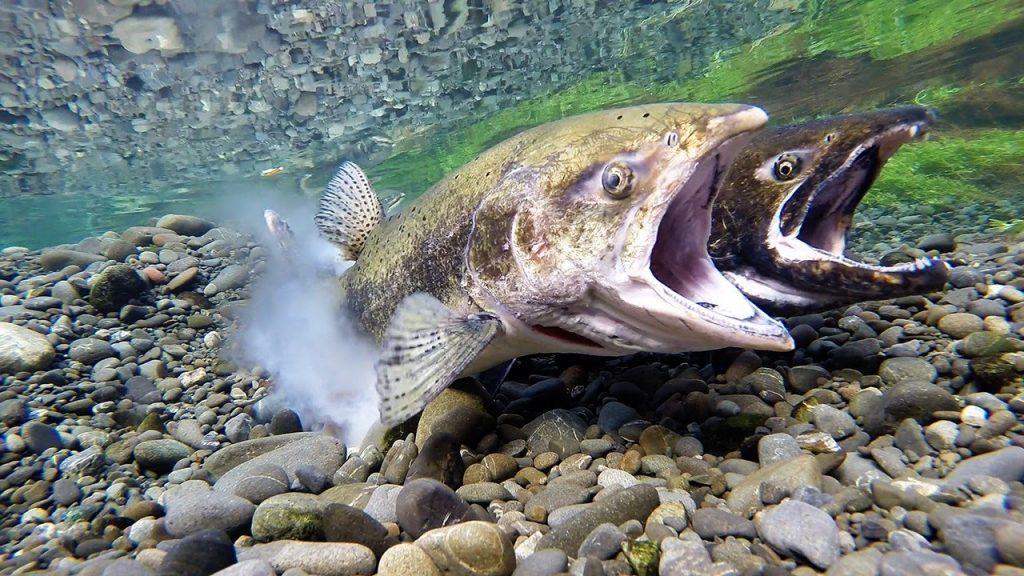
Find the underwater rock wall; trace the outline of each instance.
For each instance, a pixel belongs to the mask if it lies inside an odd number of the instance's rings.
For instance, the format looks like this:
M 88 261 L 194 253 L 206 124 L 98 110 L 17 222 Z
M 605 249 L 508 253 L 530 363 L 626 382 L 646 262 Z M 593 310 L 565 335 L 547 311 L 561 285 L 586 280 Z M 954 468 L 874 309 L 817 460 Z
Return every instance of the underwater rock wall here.
M 656 79 L 703 67 L 719 49 L 752 40 L 794 14 L 799 4 L 764 0 L 740 8 L 700 2 L 657 2 L 611 3 L 592 0 L 468 0 L 371 2 L 252 0 L 219 3 L 200 0 L 28 0 L 0 8 L 0 197 L 88 190 L 106 193 L 137 190 L 139 184 L 169 184 L 252 175 L 272 166 L 306 169 L 348 157 L 371 163 L 387 157 L 394 142 L 415 134 L 451 128 L 535 94 L 570 83 L 595 70 L 617 70 Z

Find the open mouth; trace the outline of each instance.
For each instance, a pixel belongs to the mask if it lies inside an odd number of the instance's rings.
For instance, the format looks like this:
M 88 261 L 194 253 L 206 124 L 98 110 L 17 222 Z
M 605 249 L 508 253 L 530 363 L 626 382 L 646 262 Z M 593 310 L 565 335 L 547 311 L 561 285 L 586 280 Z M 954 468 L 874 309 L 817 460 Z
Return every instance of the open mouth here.
M 674 197 L 660 222 L 650 258 L 650 270 L 656 289 L 667 299 L 694 312 L 704 320 L 738 332 L 771 339 L 782 337 L 778 323 L 755 306 L 730 282 L 716 268 L 707 251 L 707 241 L 710 231 L 712 204 L 722 183 L 729 165 L 748 139 L 735 137 L 725 142 L 715 151 L 701 159 L 691 175 Z
M 877 178 L 883 166 L 899 147 L 910 141 L 922 139 L 926 131 L 928 120 L 897 125 L 865 141 L 848 156 L 847 161 L 814 188 L 808 200 L 805 190 L 794 191 L 778 213 L 779 234 L 774 243 L 779 257 L 786 262 L 804 262 L 813 264 L 814 268 L 785 267 L 793 274 L 791 280 L 810 288 L 829 289 L 829 282 L 842 281 L 842 290 L 871 296 L 898 285 L 910 291 L 941 287 L 948 272 L 941 260 L 924 258 L 893 266 L 879 266 L 863 263 L 846 257 L 844 253 L 855 210 Z M 808 179 L 800 187 L 816 185 Z M 836 272 L 842 273 L 841 277 L 834 276 Z
M 797 239 L 812 247 L 825 251 L 837 256 L 842 255 L 845 249 L 847 233 L 852 223 L 852 216 L 857 206 L 877 177 L 883 162 L 879 155 L 879 147 L 875 145 L 865 149 L 838 175 L 828 179 L 815 193 L 797 232 Z M 783 234 L 790 235 L 787 231 L 783 229 Z

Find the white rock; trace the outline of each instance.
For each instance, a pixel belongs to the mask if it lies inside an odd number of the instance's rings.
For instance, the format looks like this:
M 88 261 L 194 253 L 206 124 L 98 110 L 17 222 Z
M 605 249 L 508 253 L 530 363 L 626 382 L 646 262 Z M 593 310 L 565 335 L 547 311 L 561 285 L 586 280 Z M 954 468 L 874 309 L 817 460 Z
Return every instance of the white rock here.
M 178 28 L 173 18 L 165 17 L 129 17 L 115 23 L 113 27 L 113 34 L 120 42 L 125 49 L 136 54 L 142 54 L 151 50 L 160 50 L 163 55 L 172 55 L 182 51 L 184 47 Z
M 536 546 L 544 534 L 540 532 L 535 532 L 525 539 L 518 543 L 518 544 L 515 548 L 515 553 L 517 562 L 521 562 L 534 553 L 536 549 Z
M 955 449 L 957 439 L 959 435 L 959 426 L 954 422 L 946 420 L 940 420 L 933 423 L 926 427 L 924 432 L 926 440 L 932 447 L 939 451 Z
M 598 484 L 604 488 L 612 486 L 619 486 L 623 488 L 627 488 L 639 484 L 639 480 L 631 474 L 620 469 L 607 468 L 600 473 L 597 480 Z
M 147 540 L 153 539 L 157 540 L 170 537 L 165 528 L 163 519 L 158 519 L 151 517 L 145 517 L 132 524 L 127 531 L 127 537 L 130 542 L 136 545 Z
M 922 496 L 929 497 L 935 494 L 940 490 L 940 486 L 937 482 L 914 478 L 908 478 L 891 481 L 893 486 L 901 490 L 909 492 L 913 492 Z
M 260 114 L 268 112 L 272 110 L 272 107 L 266 101 L 262 100 L 250 100 L 247 105 L 248 109 L 253 113 Z
M 963 423 L 976 427 L 983 427 L 987 420 L 987 412 L 982 408 L 977 406 L 969 405 L 961 410 L 960 418 Z
M 209 349 L 213 349 L 219 347 L 222 341 L 221 337 L 217 331 L 212 331 L 204 335 L 203 339 L 205 346 Z
M 47 369 L 55 356 L 55 350 L 48 340 L 42 335 L 32 330 L 7 322 L 1 322 L 0 327 L 0 373 L 33 372 Z
M 179 380 L 183 387 L 187 388 L 192 386 L 205 380 L 207 376 L 206 369 L 202 367 L 186 372 L 179 376 Z
M 797 436 L 796 441 L 800 448 L 805 449 L 813 453 L 832 453 L 839 452 L 841 449 L 835 438 L 824 432 L 808 432 Z
M 331 542 L 308 542 L 288 540 L 282 540 L 263 544 L 259 544 L 240 550 L 238 557 L 239 562 L 255 559 L 261 559 L 267 562 L 279 573 L 292 568 L 298 568 L 308 572 L 328 576 L 346 576 L 360 574 L 372 574 L 376 572 L 376 560 L 371 550 L 360 544 Z

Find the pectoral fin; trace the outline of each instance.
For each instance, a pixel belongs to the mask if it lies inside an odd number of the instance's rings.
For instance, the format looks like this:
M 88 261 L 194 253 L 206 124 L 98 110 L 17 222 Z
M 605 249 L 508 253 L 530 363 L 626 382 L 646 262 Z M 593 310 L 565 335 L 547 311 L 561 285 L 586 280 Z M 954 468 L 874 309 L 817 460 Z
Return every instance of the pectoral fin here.
M 384 215 L 381 203 L 362 169 L 354 163 L 345 161 L 328 183 L 320 201 L 319 208 L 314 220 L 321 235 L 339 247 L 345 260 L 355 260 L 361 251 L 369 234 L 380 222 Z
M 377 388 L 380 398 L 379 408 L 382 422 L 390 426 L 403 422 L 419 412 L 458 377 L 487 346 L 501 330 L 501 322 L 492 314 L 457 315 L 434 297 L 424 293 L 416 293 L 405 298 L 397 307 L 383 338 L 381 356 L 377 364 Z

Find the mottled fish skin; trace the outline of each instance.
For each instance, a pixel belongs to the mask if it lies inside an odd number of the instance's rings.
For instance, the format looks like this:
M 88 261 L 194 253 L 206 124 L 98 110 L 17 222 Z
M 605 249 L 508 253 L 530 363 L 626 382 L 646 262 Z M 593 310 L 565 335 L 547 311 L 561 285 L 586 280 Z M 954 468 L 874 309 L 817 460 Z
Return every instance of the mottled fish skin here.
M 528 130 L 493 147 L 447 177 L 370 232 L 356 262 L 339 280 L 347 305 L 370 336 L 380 341 L 399 301 L 415 292 L 432 295 L 457 314 L 491 313 L 501 319 L 503 331 L 464 374 L 470 374 L 516 356 L 541 352 L 576 352 L 617 356 L 640 350 L 679 351 L 738 346 L 783 350 L 793 347 L 786 330 L 751 304 L 713 269 L 705 252 L 712 195 L 733 154 L 767 119 L 758 108 L 740 105 L 655 104 L 581 115 Z M 707 189 L 685 189 L 686 206 L 678 206 L 671 221 L 679 240 L 679 254 L 669 254 L 666 266 L 703 255 L 707 265 L 697 267 L 710 278 L 706 293 L 723 293 L 721 306 L 736 318 L 713 312 L 719 304 L 679 305 L 659 300 L 647 319 L 644 313 L 629 314 L 625 326 L 611 325 L 604 308 L 637 309 L 634 300 L 655 297 L 639 278 L 650 273 L 652 251 L 662 218 L 694 172 L 708 182 Z M 623 174 L 635 179 L 631 195 L 614 198 L 602 187 L 605 170 L 614 161 L 627 168 Z M 683 316 L 666 325 L 666 310 Z
M 889 267 L 867 265 L 842 256 L 854 211 L 889 157 L 904 143 L 923 137 L 934 116 L 927 108 L 905 107 L 838 116 L 766 130 L 756 135 L 735 160 L 715 204 L 709 250 L 718 268 L 753 301 L 768 311 L 781 314 L 809 313 L 859 301 L 898 297 L 941 289 L 948 276 L 948 268 L 938 260 L 925 260 Z

